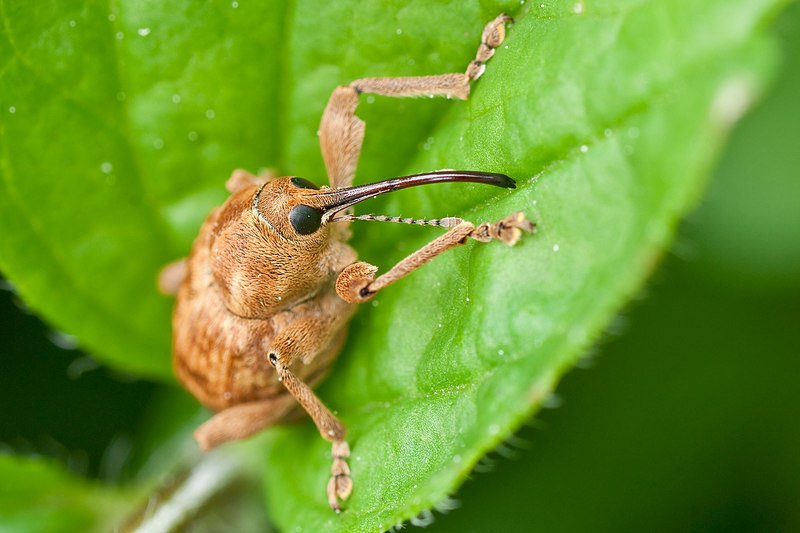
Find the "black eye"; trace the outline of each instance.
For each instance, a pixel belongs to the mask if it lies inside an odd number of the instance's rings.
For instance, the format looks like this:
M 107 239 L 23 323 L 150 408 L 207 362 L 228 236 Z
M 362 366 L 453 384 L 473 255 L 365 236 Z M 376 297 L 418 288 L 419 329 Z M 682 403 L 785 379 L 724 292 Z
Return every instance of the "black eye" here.
M 294 207 L 289 214 L 290 223 L 296 232 L 302 235 L 307 235 L 313 233 L 321 227 L 322 211 L 302 204 Z
M 317 186 L 308 180 L 298 177 L 294 177 L 290 179 L 294 186 L 299 188 L 319 190 Z

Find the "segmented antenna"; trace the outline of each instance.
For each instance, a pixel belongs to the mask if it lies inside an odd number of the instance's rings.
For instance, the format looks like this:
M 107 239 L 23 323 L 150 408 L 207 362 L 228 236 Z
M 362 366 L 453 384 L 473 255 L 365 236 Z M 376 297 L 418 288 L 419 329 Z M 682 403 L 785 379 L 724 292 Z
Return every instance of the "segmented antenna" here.
M 450 229 L 456 226 L 464 220 L 456 217 L 447 217 L 439 219 L 418 219 L 398 217 L 391 217 L 383 215 L 365 214 L 367 215 L 348 215 L 336 216 L 331 222 L 346 221 L 372 221 L 389 222 L 405 224 L 410 224 L 422 226 L 435 226 Z

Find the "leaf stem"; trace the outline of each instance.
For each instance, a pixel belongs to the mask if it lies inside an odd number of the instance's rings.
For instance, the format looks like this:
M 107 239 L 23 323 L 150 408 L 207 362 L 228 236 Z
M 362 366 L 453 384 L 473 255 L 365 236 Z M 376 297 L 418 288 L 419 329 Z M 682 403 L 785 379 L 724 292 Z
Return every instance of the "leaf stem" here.
M 163 503 L 148 503 L 141 522 L 130 531 L 138 533 L 169 533 L 177 530 L 195 515 L 213 497 L 223 491 L 233 482 L 240 477 L 242 466 L 241 460 L 232 454 L 221 452 L 213 452 L 203 457 Z M 156 499 L 153 495 L 151 502 Z M 150 509 L 151 505 L 156 509 Z

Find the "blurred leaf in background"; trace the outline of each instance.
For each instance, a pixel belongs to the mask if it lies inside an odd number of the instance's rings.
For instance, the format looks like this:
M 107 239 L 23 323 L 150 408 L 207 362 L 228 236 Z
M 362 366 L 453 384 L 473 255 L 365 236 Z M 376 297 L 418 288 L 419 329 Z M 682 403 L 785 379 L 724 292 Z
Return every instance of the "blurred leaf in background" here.
M 479 218 L 498 216 L 523 201 L 541 218 L 542 232 L 519 250 L 462 251 L 436 265 L 359 316 L 343 363 L 323 390 L 361 438 L 362 480 L 360 525 L 372 529 L 425 509 L 446 495 L 479 454 L 514 426 L 589 338 L 573 338 L 563 355 L 554 348 L 544 370 L 511 374 L 490 391 L 482 415 L 441 431 L 471 431 L 470 439 L 449 436 L 446 443 L 417 447 L 423 429 L 473 405 L 469 392 L 454 406 L 435 399 L 382 413 L 382 397 L 434 391 L 474 380 L 476 372 L 520 369 L 486 357 L 486 343 L 504 342 L 510 356 L 528 354 L 531 336 L 470 337 L 462 320 L 481 322 L 479 301 L 511 301 L 511 312 L 538 301 L 554 324 L 578 318 L 587 335 L 599 327 L 649 267 L 680 211 L 692 200 L 721 133 L 703 115 L 721 80 L 734 79 L 720 99 L 734 115 L 758 87 L 771 62 L 768 41 L 748 38 L 767 3 L 674 3 L 674 14 L 655 4 L 627 3 L 607 13 L 593 5 L 558 3 L 523 8 L 511 37 L 468 103 L 454 109 L 451 102 L 364 102 L 361 113 L 370 126 L 359 175 L 369 179 L 410 170 L 458 166 L 505 171 L 522 180 L 522 191 L 494 200 L 481 191 L 467 191 L 451 205 Z M 386 20 L 378 6 L 353 10 L 348 3 L 256 6 L 208 2 L 180 11 L 93 4 L 56 10 L 4 3 L 2 121 L 4 266 L 30 302 L 113 366 L 140 376 L 167 378 L 168 302 L 150 291 L 157 266 L 185 250 L 200 219 L 223 196 L 221 181 L 232 167 L 276 166 L 283 171 L 318 177 L 322 173 L 314 131 L 330 87 L 362 75 L 432 73 L 462 67 L 481 24 L 509 5 L 463 6 L 455 19 L 450 4 L 411 4 Z M 677 251 L 694 260 L 671 259 L 652 284 L 652 294 L 630 314 L 631 332 L 606 344 L 598 370 L 576 373 L 564 383 L 565 408 L 541 415 L 552 429 L 523 433 L 535 449 L 520 463 L 500 464 L 501 474 L 479 475 L 461 495 L 465 509 L 439 520 L 437 528 L 486 529 L 506 518 L 508 530 L 646 529 L 721 529 L 796 525 L 798 521 L 784 502 L 799 494 L 787 467 L 798 441 L 784 407 L 797 404 L 788 387 L 797 369 L 786 354 L 799 352 L 790 325 L 797 322 L 797 181 L 789 171 L 797 157 L 797 63 L 787 65 L 774 95 L 746 124 L 726 158 L 705 207 L 692 219 Z M 31 316 L 5 319 L 2 438 L 17 450 L 58 456 L 76 470 L 114 481 L 146 478 L 169 434 L 186 437 L 186 421 L 194 417 L 193 401 L 164 392 L 145 409 L 154 385 L 121 383 L 77 357 L 68 382 L 52 357 L 30 351 L 42 337 Z M 325 446 L 308 425 L 272 435 L 267 489 L 278 524 L 311 527 L 331 520 L 319 490 L 327 462 Z M 552 259 L 581 257 L 567 244 L 603 246 L 616 276 L 578 292 L 584 269 L 566 270 Z M 440 318 L 444 328 L 427 347 L 410 349 L 430 322 L 391 327 L 409 300 L 468 310 Z M 400 257 L 427 238 L 363 229 L 355 242 L 368 257 Z M 474 277 L 483 264 L 536 276 L 537 283 L 514 289 L 478 275 L 466 290 L 457 278 L 431 289 L 447 270 Z M 644 218 L 622 216 L 626 191 L 657 225 L 628 239 L 642 248 L 614 257 L 613 231 L 641 229 Z M 434 209 L 453 194 L 436 190 L 377 203 L 393 215 Z M 50 472 L 52 492 L 85 501 L 84 482 Z M 111 491 L 81 519 L 85 528 L 119 512 Z M 652 181 L 652 199 L 628 179 L 627 165 Z M 0 517 L 25 516 L 24 498 L 11 498 Z M 360 33 L 318 31 L 321 19 L 359 28 Z M 463 464 L 441 468 L 441 460 L 466 443 Z M 454 345 L 476 346 L 474 357 L 445 358 Z M 78 523 L 54 510 L 54 530 Z M 541 340 L 566 333 L 540 322 Z M 796 32 L 785 32 L 784 50 L 798 50 Z M 661 188 L 675 195 L 657 215 Z M 35 530 L 28 519 L 7 523 L 21 531 Z M 23 340 L 18 323 L 34 328 L 33 341 Z M 596 53 L 597 38 L 608 38 L 606 54 Z M 586 188 L 594 172 L 611 177 Z M 772 356 L 753 359 L 749 345 Z M 262 52 L 285 46 L 287 57 Z M 524 381 L 535 376 L 546 380 L 543 387 Z M 760 464 L 745 470 L 742 457 Z M 675 31 L 688 39 L 677 48 Z M 763 454 L 765 442 L 779 452 Z
M 97 484 L 80 479 L 64 470 L 63 466 L 51 461 L 17 458 L 0 454 L 0 531 L 44 532 L 110 530 L 119 524 L 119 516 L 126 512 L 129 506 L 124 493 L 103 488 Z

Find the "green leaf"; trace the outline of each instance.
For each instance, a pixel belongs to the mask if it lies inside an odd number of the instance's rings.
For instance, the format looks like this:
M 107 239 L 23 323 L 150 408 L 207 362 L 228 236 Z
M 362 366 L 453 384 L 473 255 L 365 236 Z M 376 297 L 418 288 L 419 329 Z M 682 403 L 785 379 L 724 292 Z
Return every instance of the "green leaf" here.
M 669 242 L 677 221 L 696 200 L 726 131 L 762 87 L 773 61 L 773 49 L 762 28 L 783 0 L 572 2 L 354 2 L 199 2 L 176 6 L 151 1 L 44 5 L 5 0 L 0 7 L 0 267 L 30 305 L 58 327 L 69 331 L 106 364 L 144 376 L 169 379 L 169 300 L 156 294 L 155 277 L 162 264 L 186 254 L 202 218 L 226 196 L 222 185 L 232 169 L 270 167 L 322 183 L 324 174 L 315 131 L 332 87 L 365 76 L 423 75 L 463 70 L 474 54 L 483 24 L 504 10 L 517 20 L 467 102 L 362 98 L 359 114 L 369 126 L 358 174 L 359 182 L 441 167 L 506 172 L 519 182 L 515 192 L 450 185 L 400 192 L 363 206 L 365 211 L 420 217 L 461 216 L 480 223 L 523 209 L 539 229 L 516 247 L 472 244 L 442 257 L 383 293 L 356 316 L 344 354 L 319 392 L 349 426 L 355 490 L 344 514 L 332 515 L 324 499 L 330 451 L 309 423 L 273 433 L 265 473 L 270 512 L 284 529 L 382 530 L 428 509 L 452 493 L 477 460 L 529 416 L 637 288 Z M 356 250 L 385 269 L 438 234 L 434 229 L 366 224 L 354 227 Z
M 0 485 L 0 530 L 7 532 L 18 532 L 109 531 L 119 522 L 120 513 L 125 509 L 126 505 L 123 493 L 106 489 L 93 485 L 66 472 L 59 465 L 41 460 L 14 457 L 0 453 L 0 478 L 4 481 Z
M 583 5 L 578 15 L 576 2 L 532 6 L 528 12 L 515 13 L 517 21 L 467 104 L 453 104 L 431 130 L 418 137 L 424 148 L 403 171 L 450 167 L 505 171 L 518 180 L 519 189 L 508 193 L 448 188 L 415 191 L 386 201 L 379 211 L 395 215 L 459 214 L 476 221 L 493 220 L 522 207 L 539 225 L 539 233 L 512 250 L 499 245 L 473 245 L 442 258 L 383 294 L 355 319 L 343 357 L 320 391 L 350 427 L 354 491 L 346 512 L 337 517 L 325 508 L 323 490 L 327 475 L 328 449 L 310 426 L 280 432 L 266 470 L 270 512 L 286 530 L 380 531 L 408 519 L 445 500 L 481 456 L 508 435 L 548 397 L 560 375 L 577 359 L 641 283 L 672 236 L 677 221 L 696 200 L 725 131 L 757 93 L 772 62 L 772 49 L 758 31 L 775 3 L 674 1 Z M 373 226 L 356 228 L 358 248 L 386 267 L 430 238 L 429 234 Z M 353 68 L 351 78 L 366 73 L 369 66 Z M 429 30 L 450 24 L 434 17 Z M 356 38 L 353 50 L 369 47 Z M 466 58 L 472 49 L 467 40 L 463 54 Z
M 116 367 L 142 375 L 161 378 L 170 377 L 170 299 L 157 294 L 155 282 L 158 271 L 167 262 L 186 254 L 200 223 L 211 208 L 225 199 L 224 181 L 233 168 L 273 164 L 279 147 L 276 100 L 279 56 L 267 52 L 280 46 L 283 7 L 276 3 L 232 8 L 230 2 L 198 2 L 167 6 L 159 2 L 46 3 L 1 2 L 0 65 L 0 189 L 0 270 L 11 279 L 27 302 L 57 326 L 73 334 L 99 358 Z

